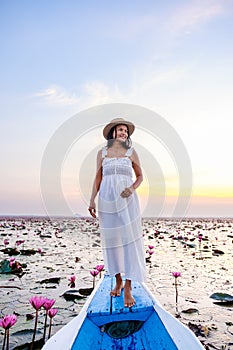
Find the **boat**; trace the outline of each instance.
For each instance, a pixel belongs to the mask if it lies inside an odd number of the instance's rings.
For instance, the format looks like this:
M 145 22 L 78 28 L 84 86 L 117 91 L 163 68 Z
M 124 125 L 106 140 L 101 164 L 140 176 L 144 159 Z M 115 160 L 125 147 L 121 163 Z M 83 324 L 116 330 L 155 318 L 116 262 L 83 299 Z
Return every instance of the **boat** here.
M 123 292 L 120 297 L 111 297 L 109 293 L 113 286 L 115 279 L 109 276 L 105 275 L 100 280 L 78 315 L 62 328 L 46 342 L 42 349 L 47 350 L 109 350 L 107 349 L 122 350 L 126 349 L 133 350 L 186 350 L 190 349 L 194 350 L 205 349 L 192 331 L 172 315 L 164 309 L 160 305 L 145 283 L 132 282 L 132 292 L 137 304 L 130 308 L 124 308 Z

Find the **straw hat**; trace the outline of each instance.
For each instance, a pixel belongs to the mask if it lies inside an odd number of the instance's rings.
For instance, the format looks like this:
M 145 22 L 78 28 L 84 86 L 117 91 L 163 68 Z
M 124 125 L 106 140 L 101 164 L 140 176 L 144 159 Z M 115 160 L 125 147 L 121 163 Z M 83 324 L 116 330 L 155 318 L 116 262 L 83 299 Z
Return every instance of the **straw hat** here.
M 134 131 L 135 127 L 135 125 L 131 122 L 127 121 L 122 118 L 115 118 L 106 125 L 103 130 L 103 136 L 107 139 L 108 134 L 112 127 L 119 125 L 127 125 L 129 130 L 129 136 L 131 136 Z

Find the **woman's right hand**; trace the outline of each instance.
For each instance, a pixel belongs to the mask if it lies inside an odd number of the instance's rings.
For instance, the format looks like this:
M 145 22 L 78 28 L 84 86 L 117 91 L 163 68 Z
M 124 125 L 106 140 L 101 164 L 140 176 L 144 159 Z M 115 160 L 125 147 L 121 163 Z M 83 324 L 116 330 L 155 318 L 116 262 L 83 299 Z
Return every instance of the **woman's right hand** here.
M 90 215 L 94 218 L 98 217 L 96 215 L 96 206 L 94 202 L 92 203 L 90 203 L 90 205 L 88 209 L 90 213 Z

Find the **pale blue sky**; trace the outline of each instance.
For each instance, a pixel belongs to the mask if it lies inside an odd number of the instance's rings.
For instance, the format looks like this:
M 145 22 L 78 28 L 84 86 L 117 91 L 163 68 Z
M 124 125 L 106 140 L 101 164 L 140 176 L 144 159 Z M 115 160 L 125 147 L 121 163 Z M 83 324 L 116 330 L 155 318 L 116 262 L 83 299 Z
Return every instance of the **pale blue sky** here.
M 56 130 L 73 115 L 87 108 L 101 104 L 117 102 L 135 104 L 151 109 L 162 116 L 174 127 L 186 146 L 193 166 L 194 185 L 193 190 L 194 198 L 189 211 L 189 215 L 232 215 L 233 199 L 233 168 L 230 156 L 232 150 L 233 74 L 233 47 L 232 43 L 233 23 L 233 2 L 229 0 L 151 1 L 31 1 L 0 1 L 0 68 L 1 136 L 0 140 L 2 155 L 0 214 L 42 214 L 46 212 L 40 196 L 40 172 L 41 160 L 47 144 Z M 85 204 L 77 196 L 72 205 L 74 211 L 85 213 Z M 64 176 L 68 184 L 71 168 Z M 164 171 L 165 178 L 173 175 Z

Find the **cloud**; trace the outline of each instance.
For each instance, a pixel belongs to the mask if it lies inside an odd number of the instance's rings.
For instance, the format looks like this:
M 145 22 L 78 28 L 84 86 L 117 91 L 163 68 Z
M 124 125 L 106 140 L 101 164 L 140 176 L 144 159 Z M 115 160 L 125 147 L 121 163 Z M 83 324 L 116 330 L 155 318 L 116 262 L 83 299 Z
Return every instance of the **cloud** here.
M 115 101 L 123 98 L 123 96 L 119 89 L 118 85 L 116 84 L 113 86 L 106 85 L 106 84 L 100 81 L 92 81 L 85 83 L 82 90 L 83 92 L 83 102 L 89 103 L 93 105 L 115 102 Z
M 173 14 L 170 19 L 169 24 L 169 28 L 171 32 L 175 33 L 186 32 L 186 33 L 196 27 L 204 24 L 208 21 L 216 17 L 225 13 L 226 11 L 225 5 L 228 1 L 222 1 L 222 2 L 214 0 L 213 1 L 209 0 L 193 0 L 195 1 L 188 2 L 186 6 L 178 8 Z
M 69 93 L 63 88 L 57 85 L 51 85 L 44 90 L 36 93 L 35 96 L 44 99 L 47 103 L 55 105 L 74 105 L 79 103 L 80 99 L 77 95 Z
M 56 107 L 57 106 L 76 106 L 79 108 L 85 108 L 94 105 L 114 102 L 118 99 L 122 100 L 123 96 L 120 91 L 117 85 L 111 86 L 107 85 L 100 81 L 89 81 L 82 85 L 79 91 L 71 92 L 60 86 L 56 85 L 51 85 L 45 89 L 34 94 L 34 97 L 39 98 L 44 102 L 49 105 Z
M 186 66 L 178 67 L 179 66 L 166 70 L 154 72 L 150 71 L 146 73 L 142 72 L 138 75 L 137 79 L 133 81 L 128 90 L 123 93 L 118 85 L 107 84 L 101 81 L 95 81 L 95 80 L 86 82 L 79 88 L 72 92 L 60 86 L 52 84 L 43 90 L 34 94 L 33 97 L 39 99 L 41 103 L 54 107 L 67 107 L 71 106 L 80 109 L 84 109 L 88 107 L 107 103 L 126 102 L 134 103 L 152 100 L 156 90 L 161 88 L 161 84 L 165 85 L 180 79 L 181 77 L 185 75 L 188 68 Z
M 138 71 L 134 80 L 132 81 L 127 90 L 123 91 L 118 84 L 108 84 L 102 81 L 92 80 L 86 82 L 76 90 L 70 91 L 61 86 L 52 84 L 43 90 L 34 94 L 34 97 L 39 98 L 41 103 L 54 107 L 73 107 L 79 110 L 102 104 L 111 103 L 123 102 L 141 104 L 151 106 L 156 96 L 161 94 L 161 91 L 185 78 L 193 68 L 194 62 L 187 64 L 178 65 L 161 70 L 158 69 L 154 70 L 143 71 L 143 69 Z
M 120 39 L 123 41 L 129 41 L 135 39 L 137 40 L 144 39 L 146 34 L 146 40 L 153 44 L 155 41 L 160 44 L 160 39 L 168 40 L 167 35 L 171 33 L 176 34 L 187 33 L 195 28 L 203 25 L 209 21 L 220 16 L 231 12 L 231 0 L 190 0 L 188 1 L 183 1 L 179 6 L 173 6 L 173 11 L 165 7 L 165 11 L 162 5 L 159 9 L 155 7 L 151 7 L 150 12 L 130 13 L 112 16 L 107 20 L 109 21 L 108 30 L 105 27 L 102 35 L 116 39 Z M 174 3 L 179 3 L 178 1 Z

